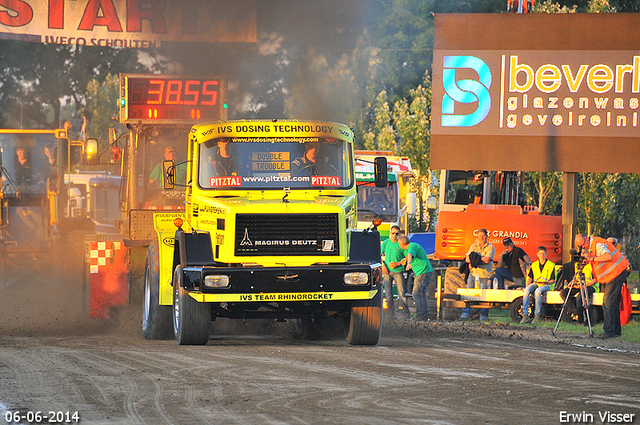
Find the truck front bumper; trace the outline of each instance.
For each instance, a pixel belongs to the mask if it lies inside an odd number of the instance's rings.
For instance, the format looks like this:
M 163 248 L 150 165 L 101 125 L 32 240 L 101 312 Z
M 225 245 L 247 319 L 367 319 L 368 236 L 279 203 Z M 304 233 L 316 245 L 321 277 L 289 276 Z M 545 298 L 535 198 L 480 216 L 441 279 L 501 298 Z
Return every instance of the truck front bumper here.
M 189 266 L 184 268 L 182 282 L 184 289 L 188 291 L 191 297 L 200 302 L 222 303 L 291 302 L 323 302 L 373 299 L 382 288 L 382 277 L 381 264 L 331 264 L 302 267 L 219 267 L 205 266 L 199 267 Z M 215 288 L 204 285 L 206 276 L 228 276 L 228 286 Z M 352 284 L 345 283 L 345 275 L 359 274 L 367 276 L 366 283 Z

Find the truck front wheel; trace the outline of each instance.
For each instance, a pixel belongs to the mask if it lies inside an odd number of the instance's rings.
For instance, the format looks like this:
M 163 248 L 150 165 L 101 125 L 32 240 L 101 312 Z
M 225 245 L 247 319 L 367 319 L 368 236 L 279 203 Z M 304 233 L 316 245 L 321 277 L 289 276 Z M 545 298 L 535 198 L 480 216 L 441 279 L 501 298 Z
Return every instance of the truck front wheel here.
M 208 342 L 210 334 L 211 318 L 211 307 L 206 303 L 196 302 L 181 285 L 182 275 L 182 268 L 179 264 L 174 271 L 173 282 L 173 324 L 176 341 L 179 345 L 204 345 Z
M 144 281 L 143 310 L 142 327 L 143 335 L 146 339 L 159 340 L 163 340 L 170 339 L 172 335 L 171 318 L 171 306 L 159 305 L 159 254 L 157 242 L 153 242 L 148 248 L 145 266 Z
M 350 315 L 345 321 L 345 334 L 347 342 L 352 345 L 375 345 L 378 343 L 381 331 L 382 317 L 382 299 L 380 291 L 373 299 L 353 302 Z

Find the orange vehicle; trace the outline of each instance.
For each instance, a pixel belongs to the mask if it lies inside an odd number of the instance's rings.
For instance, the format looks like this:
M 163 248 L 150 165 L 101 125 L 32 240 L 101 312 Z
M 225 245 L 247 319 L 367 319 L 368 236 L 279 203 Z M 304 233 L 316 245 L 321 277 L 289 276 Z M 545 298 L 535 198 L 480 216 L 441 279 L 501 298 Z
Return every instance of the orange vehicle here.
M 523 249 L 533 259 L 538 246 L 544 246 L 548 249 L 549 259 L 557 264 L 562 263 L 562 220 L 560 215 L 541 215 L 536 206 L 524 206 L 523 172 L 502 172 L 443 170 L 441 176 L 439 213 L 436 233 L 435 256 L 442 260 L 462 260 L 471 244 L 475 241 L 477 229 L 484 228 L 488 230 L 488 240 L 496 249 L 495 262 L 503 250 L 501 242 L 506 237 L 512 238 L 514 245 Z

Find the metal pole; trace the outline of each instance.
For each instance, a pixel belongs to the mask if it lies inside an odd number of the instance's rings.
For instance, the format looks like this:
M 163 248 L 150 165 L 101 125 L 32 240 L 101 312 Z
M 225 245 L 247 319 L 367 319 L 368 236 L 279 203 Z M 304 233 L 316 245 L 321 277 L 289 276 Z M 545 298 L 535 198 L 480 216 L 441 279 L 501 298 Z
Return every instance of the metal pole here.
M 437 321 L 440 321 L 441 313 L 441 298 L 442 292 L 441 294 L 442 282 L 442 278 L 441 274 L 438 274 L 437 279 L 437 295 L 436 299 L 437 303 Z
M 570 250 L 573 244 L 573 239 L 575 232 L 575 224 L 577 220 L 577 206 L 578 200 L 576 182 L 576 173 L 563 173 L 563 194 L 562 217 L 563 234 L 562 235 L 562 255 L 563 263 L 567 263 L 571 261 L 571 257 Z

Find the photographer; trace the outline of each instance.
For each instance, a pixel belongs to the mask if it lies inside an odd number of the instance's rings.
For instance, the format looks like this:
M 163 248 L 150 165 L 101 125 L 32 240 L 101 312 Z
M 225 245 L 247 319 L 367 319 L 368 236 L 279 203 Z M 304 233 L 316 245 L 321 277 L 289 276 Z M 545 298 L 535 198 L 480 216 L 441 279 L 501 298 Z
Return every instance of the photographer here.
M 596 280 L 604 287 L 603 311 L 604 321 L 603 329 L 605 333 L 600 337 L 604 339 L 615 338 L 621 335 L 620 312 L 621 290 L 628 273 L 629 262 L 622 253 L 615 248 L 611 242 L 599 237 L 577 234 L 574 242 L 577 250 L 582 249 L 582 256 L 591 263 Z
M 564 302 L 569 297 L 567 304 L 576 314 L 578 324 L 584 324 L 584 313 L 585 305 L 588 305 L 588 299 L 586 301 L 582 299 L 582 295 L 580 291 L 579 274 L 583 274 L 584 281 L 586 288 L 588 298 L 589 298 L 596 292 L 595 285 L 598 281 L 593 278 L 592 268 L 590 262 L 585 264 L 583 259 L 578 254 L 578 258 L 574 258 L 573 264 L 575 277 L 568 283 L 565 282 L 566 286 L 560 291 L 560 295 Z

